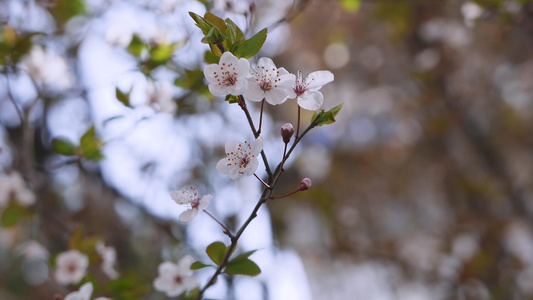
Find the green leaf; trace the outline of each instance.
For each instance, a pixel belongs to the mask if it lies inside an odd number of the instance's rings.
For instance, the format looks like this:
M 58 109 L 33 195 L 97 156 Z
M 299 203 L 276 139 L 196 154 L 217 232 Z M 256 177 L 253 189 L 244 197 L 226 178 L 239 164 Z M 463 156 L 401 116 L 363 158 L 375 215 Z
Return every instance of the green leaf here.
M 1 216 L 1 226 L 5 228 L 15 226 L 23 217 L 25 213 L 25 212 L 24 208 L 19 205 L 15 203 L 13 203 L 7 207 L 3 212 Z
M 231 275 L 239 275 L 256 276 L 260 274 L 261 270 L 256 263 L 247 258 L 240 258 L 240 256 L 235 259 L 229 262 L 225 269 L 225 273 Z
M 215 63 L 218 64 L 220 60 L 220 57 L 216 56 L 212 51 L 206 51 L 204 57 L 204 61 L 205 59 L 206 63 L 211 64 Z
M 131 107 L 130 100 L 130 95 L 132 91 L 133 87 L 133 85 L 128 92 L 122 92 L 117 86 L 116 91 L 116 98 L 127 107 Z
M 228 95 L 225 97 L 225 101 L 227 101 L 231 104 L 240 102 L 239 101 L 239 97 L 237 96 L 232 95 Z
M 151 61 L 159 64 L 163 64 L 167 62 L 172 56 L 174 52 L 176 44 L 178 43 L 175 43 L 171 44 L 162 44 L 155 47 L 150 51 L 150 57 Z
M 341 109 L 343 105 L 344 104 L 341 104 L 337 106 L 326 112 L 322 111 L 321 111 L 317 114 L 316 112 L 314 113 L 312 119 L 315 123 L 315 126 L 321 126 L 325 124 L 330 124 L 335 122 L 335 117 Z
M 83 240 L 83 228 L 81 227 L 77 227 L 73 234 L 71 236 L 68 242 L 68 245 L 69 249 L 76 249 L 78 250 L 82 248 Z
M 218 265 L 222 262 L 228 250 L 224 243 L 223 243 L 219 241 L 211 244 L 206 248 L 206 252 L 213 262 Z
M 196 14 L 192 12 L 189 12 L 189 15 L 193 18 L 196 23 L 197 26 L 201 29 L 204 34 L 204 35 L 208 34 L 211 29 L 214 25 L 199 15 Z
M 83 156 L 88 159 L 98 161 L 104 157 L 100 150 L 104 143 L 96 137 L 95 129 L 93 125 L 82 137 L 80 141 L 80 145 Z
M 54 139 L 53 139 L 51 144 L 52 148 L 53 151 L 58 154 L 65 155 L 73 155 L 75 154 L 76 146 L 75 146 L 67 140 L 62 138 L 56 138 Z
M 241 43 L 237 43 L 234 45 L 232 53 L 238 58 L 249 58 L 253 56 L 260 50 L 264 43 L 266 39 L 267 35 L 267 27 L 259 32 L 251 38 Z
M 204 264 L 203 262 L 197 261 L 193 263 L 190 268 L 192 269 L 190 270 L 196 270 L 208 267 L 215 267 L 215 266 L 208 264 Z
M 60 25 L 64 25 L 68 20 L 77 15 L 85 13 L 85 4 L 83 0 L 59 0 L 55 2 L 55 5 L 50 6 L 49 10 L 55 19 Z
M 358 11 L 361 5 L 361 0 L 340 0 L 341 7 L 346 11 L 349 12 L 354 12 Z
M 225 24 L 224 20 L 215 15 L 210 12 L 206 12 L 203 19 L 209 22 L 213 25 L 217 27 L 220 32 L 226 32 L 227 28 L 226 24 Z
M 240 43 L 245 41 L 246 37 L 242 31 L 231 19 L 227 18 L 225 21 L 227 25 L 227 29 L 224 31 L 229 40 L 229 44 L 232 45 L 236 43 Z
M 131 41 L 127 48 L 128 52 L 129 52 L 135 56 L 139 57 L 143 51 L 144 50 L 148 50 L 148 45 L 143 42 L 141 38 L 138 35 L 134 34 Z
M 150 292 L 151 287 L 143 283 L 139 277 L 135 274 L 131 274 L 108 282 L 105 287 L 106 292 L 113 295 L 112 300 L 129 300 L 144 299 L 143 296 Z

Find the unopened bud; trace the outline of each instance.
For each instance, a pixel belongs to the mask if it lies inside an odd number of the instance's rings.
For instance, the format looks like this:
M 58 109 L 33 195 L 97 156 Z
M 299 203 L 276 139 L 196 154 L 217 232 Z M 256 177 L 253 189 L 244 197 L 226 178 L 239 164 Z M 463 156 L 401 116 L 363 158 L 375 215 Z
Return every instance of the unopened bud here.
M 281 135 L 285 144 L 289 143 L 289 142 L 291 138 L 294 133 L 294 128 L 292 124 L 290 123 L 285 123 L 281 128 Z
M 312 183 L 310 179 L 309 178 L 305 178 L 300 182 L 299 189 L 300 191 L 304 191 L 308 189 L 312 186 Z

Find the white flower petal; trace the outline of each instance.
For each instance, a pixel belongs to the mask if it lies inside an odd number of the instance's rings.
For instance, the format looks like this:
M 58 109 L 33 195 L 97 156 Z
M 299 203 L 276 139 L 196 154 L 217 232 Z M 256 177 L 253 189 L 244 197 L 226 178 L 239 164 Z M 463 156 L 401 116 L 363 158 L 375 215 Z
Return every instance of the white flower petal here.
M 245 98 L 249 100 L 254 102 L 258 102 L 262 101 L 265 96 L 265 92 L 260 88 L 259 84 L 257 84 L 255 77 L 250 77 L 248 78 L 247 79 L 248 83 L 248 87 L 245 93 L 244 94 Z
M 324 101 L 324 99 L 322 93 L 318 92 L 319 91 L 311 92 L 307 91 L 307 92 L 297 98 L 298 105 L 302 108 L 308 110 L 316 111 L 316 110 L 320 109 Z
M 194 260 L 189 256 L 185 256 L 178 262 L 177 267 L 178 267 L 181 274 L 191 274 L 191 265 L 193 264 Z
M 222 158 L 224 159 L 219 160 L 216 167 L 219 172 L 225 175 L 228 175 L 233 167 L 230 163 L 227 158 Z
M 278 89 L 273 89 L 265 93 L 265 99 L 269 104 L 274 105 L 278 105 L 284 103 L 287 99 L 289 94 L 288 90 Z
M 324 85 L 334 80 L 334 75 L 329 71 L 317 71 L 310 73 L 306 78 L 305 82 L 307 86 L 308 91 L 314 91 L 319 89 Z
M 83 298 L 84 299 L 90 300 L 90 298 L 93 292 L 93 286 L 91 282 L 88 282 L 86 283 L 80 287 L 79 291 L 81 295 Z
M 209 84 L 208 88 L 211 93 L 215 96 L 225 96 L 229 94 L 231 94 L 232 89 L 231 89 L 228 87 L 222 85 L 214 84 Z
M 166 276 L 170 277 L 174 276 L 177 265 L 171 262 L 167 261 L 165 261 L 159 265 L 158 270 L 160 276 Z
M 179 221 L 184 222 L 186 223 L 191 221 L 198 213 L 198 209 L 194 208 L 190 208 L 192 209 L 189 209 L 180 214 L 179 219 Z
M 178 191 L 172 191 L 171 194 L 170 193 L 172 199 L 177 203 L 182 205 L 187 204 L 190 202 L 191 198 L 191 196 L 189 192 L 185 190 L 180 190 Z
M 204 195 L 201 199 L 198 208 L 199 211 L 203 211 L 209 204 L 213 197 L 212 195 L 208 194 L 206 195 Z
M 261 152 L 263 149 L 263 141 L 262 137 L 259 137 L 251 143 L 251 147 L 250 152 L 251 154 L 257 157 Z
M 236 180 L 240 178 L 245 174 L 239 172 L 242 171 L 237 167 L 235 167 L 231 169 L 229 175 L 232 180 Z
M 246 176 L 252 176 L 256 171 L 258 169 L 259 163 L 257 158 L 252 158 L 245 168 L 244 172 Z

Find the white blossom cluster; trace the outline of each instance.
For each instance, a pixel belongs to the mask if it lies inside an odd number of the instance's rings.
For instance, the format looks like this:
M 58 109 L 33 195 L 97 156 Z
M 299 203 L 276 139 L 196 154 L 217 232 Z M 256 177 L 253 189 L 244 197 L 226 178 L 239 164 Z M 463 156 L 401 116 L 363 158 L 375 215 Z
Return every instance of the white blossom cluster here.
M 210 64 L 204 68 L 204 74 L 209 84 L 208 87 L 211 93 L 216 96 L 237 95 L 242 95 L 248 99 L 255 102 L 259 102 L 263 100 L 272 105 L 278 105 L 284 103 L 288 98 L 296 99 L 300 107 L 307 110 L 316 111 L 322 108 L 324 101 L 323 94 L 319 91 L 321 87 L 334 80 L 334 75 L 329 71 L 314 71 L 304 78 L 300 71 L 297 75 L 291 74 L 284 68 L 277 68 L 271 58 L 260 58 L 257 64 L 256 68 L 250 67 L 249 60 L 242 58 L 239 59 L 230 52 L 225 52 L 222 55 L 218 64 Z

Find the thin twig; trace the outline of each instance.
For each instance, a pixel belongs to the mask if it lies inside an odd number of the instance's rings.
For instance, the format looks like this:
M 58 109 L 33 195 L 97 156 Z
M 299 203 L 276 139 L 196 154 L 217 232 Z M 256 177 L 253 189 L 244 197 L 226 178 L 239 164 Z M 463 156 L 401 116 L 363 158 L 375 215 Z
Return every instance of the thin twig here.
M 207 289 L 215 283 L 217 278 L 222 272 L 227 265 L 240 237 L 253 219 L 257 217 L 257 213 L 263 204 L 265 204 L 272 196 L 275 187 L 281 175 L 281 162 L 277 168 L 275 174 L 269 182 L 271 189 L 265 188 L 259 200 L 251 213 L 245 222 L 241 226 L 235 235 L 230 244 L 222 262 L 219 264 L 215 272 L 206 284 L 199 292 L 195 300 L 200 300 Z M 293 144 L 283 159 L 287 160 L 294 149 L 300 141 L 310 130 L 316 126 L 318 118 L 316 118 Z
M 5 69 L 4 74 L 6 78 L 6 87 L 8 95 L 9 100 L 11 101 L 15 109 L 20 120 L 21 124 L 25 121 L 24 120 L 23 114 L 21 110 L 18 106 L 14 98 L 11 87 L 9 81 L 9 75 L 7 72 L 7 67 L 6 70 Z
M 232 240 L 236 238 L 235 237 L 227 227 L 210 213 L 206 210 L 202 210 L 215 221 L 224 229 L 224 233 Z
M 256 174 L 254 172 L 254 176 L 268 189 L 271 189 L 271 186 L 269 185 Z
M 245 114 L 251 129 L 253 133 L 255 138 L 259 138 L 259 134 L 256 129 L 250 114 L 247 108 L 246 104 L 242 95 L 240 95 L 239 97 L 238 95 L 239 101 L 239 105 L 244 112 Z M 261 153 L 262 159 L 265 165 L 265 169 L 267 173 L 269 181 L 270 180 L 272 179 L 272 172 L 269 165 L 266 155 L 262 149 Z

